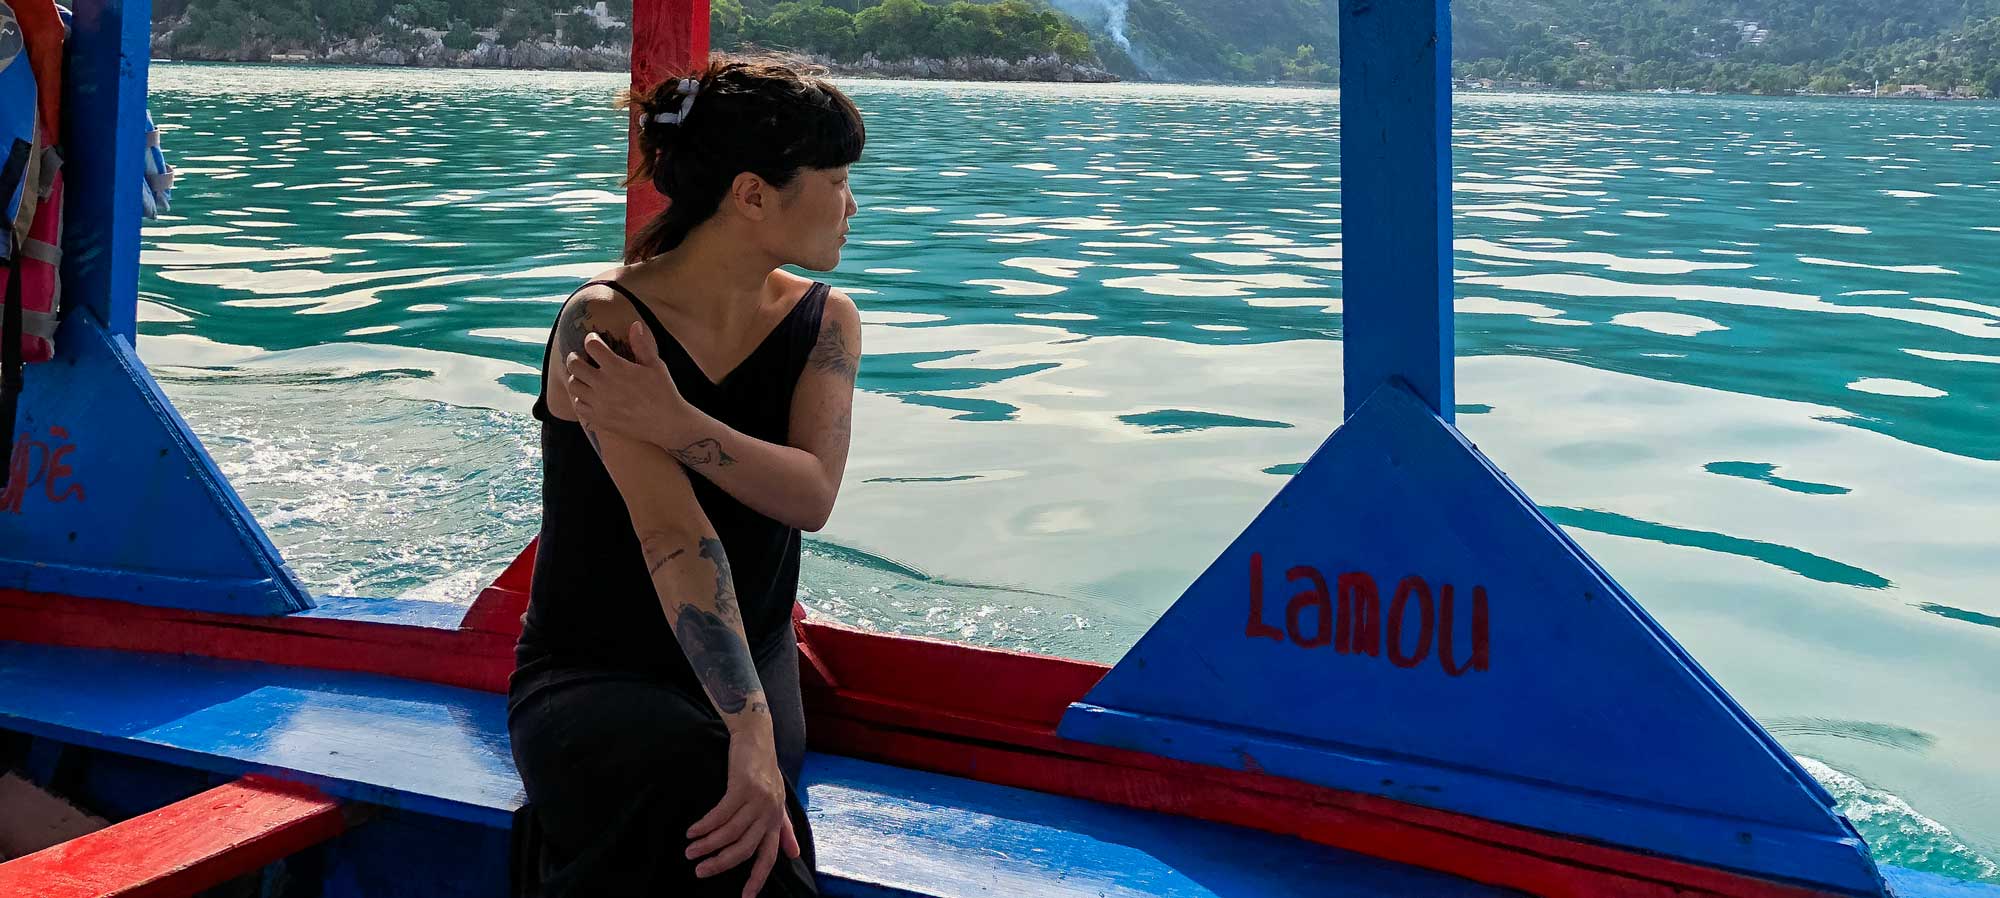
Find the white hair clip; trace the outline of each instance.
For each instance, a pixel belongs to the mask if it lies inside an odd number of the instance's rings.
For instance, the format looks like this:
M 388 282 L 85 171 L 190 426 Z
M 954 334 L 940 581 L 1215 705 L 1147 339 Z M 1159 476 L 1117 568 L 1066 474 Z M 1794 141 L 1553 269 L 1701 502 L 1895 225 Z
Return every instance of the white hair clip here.
M 693 78 L 682 78 L 675 91 L 683 97 L 679 110 L 675 112 L 664 112 L 656 114 L 652 119 L 661 124 L 681 124 L 688 114 L 700 89 L 700 82 Z

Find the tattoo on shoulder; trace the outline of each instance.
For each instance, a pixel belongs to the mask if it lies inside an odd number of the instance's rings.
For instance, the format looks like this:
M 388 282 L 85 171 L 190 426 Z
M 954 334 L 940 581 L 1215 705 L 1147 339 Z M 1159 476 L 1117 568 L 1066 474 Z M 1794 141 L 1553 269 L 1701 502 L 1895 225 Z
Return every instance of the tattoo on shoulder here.
M 557 348 L 564 357 L 571 353 L 584 353 L 584 339 L 592 332 L 597 333 L 612 350 L 628 361 L 635 357 L 622 328 L 607 327 L 605 322 L 593 319 L 593 311 L 601 301 L 579 297 L 571 298 L 559 316 L 557 324 Z
M 682 448 L 668 450 L 672 455 L 683 464 L 690 467 L 699 467 L 711 464 L 718 467 L 728 466 L 735 463 L 735 459 L 724 451 L 719 441 L 708 437 Z
M 727 714 L 741 713 L 763 691 L 745 638 L 714 612 L 689 604 L 680 608 L 674 632 L 693 668 L 720 710 Z
M 829 320 L 823 327 L 818 340 L 809 356 L 809 363 L 815 368 L 840 378 L 852 384 L 856 378 L 857 362 L 848 349 L 841 323 L 836 320 Z

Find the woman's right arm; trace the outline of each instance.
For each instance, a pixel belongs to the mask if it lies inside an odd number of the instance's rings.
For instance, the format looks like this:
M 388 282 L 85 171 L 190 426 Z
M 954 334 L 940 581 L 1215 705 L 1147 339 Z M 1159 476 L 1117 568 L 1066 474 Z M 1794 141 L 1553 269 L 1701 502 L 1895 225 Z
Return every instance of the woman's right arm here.
M 780 850 L 794 857 L 799 852 L 785 807 L 785 785 L 777 767 L 772 720 L 747 640 L 725 549 L 694 496 L 686 471 L 679 462 L 655 445 L 593 428 L 587 418 L 580 420 L 624 500 L 667 623 L 730 733 L 729 784 L 724 800 L 690 830 L 689 858 L 707 857 L 696 870 L 702 876 L 723 872 L 755 856 L 748 896 L 756 894 Z M 593 332 L 629 358 L 623 336 L 637 316 L 628 303 L 606 289 L 593 287 L 571 299 L 556 322 L 556 359 L 581 351 L 584 338 Z M 559 364 L 553 364 L 548 393 L 550 409 L 559 417 L 576 417 Z

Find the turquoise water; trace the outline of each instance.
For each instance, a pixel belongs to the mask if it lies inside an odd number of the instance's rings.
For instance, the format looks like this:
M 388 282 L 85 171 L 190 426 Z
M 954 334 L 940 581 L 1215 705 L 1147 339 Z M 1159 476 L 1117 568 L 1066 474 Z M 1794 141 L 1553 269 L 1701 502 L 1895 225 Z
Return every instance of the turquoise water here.
M 1461 97 L 1456 122 L 1459 424 L 1586 547 L 1833 791 L 1885 859 L 2000 882 L 2000 551 L 2000 151 L 2000 105 L 1679 97 Z M 1336 95 L 1314 90 L 1146 85 L 1056 86 L 862 82 L 851 85 L 874 134 L 854 185 L 862 207 L 835 283 L 858 298 L 867 324 L 853 456 L 839 510 L 808 551 L 804 599 L 816 612 L 867 627 L 1114 660 L 1282 484 L 1339 419 L 1341 304 Z M 182 175 L 173 216 L 146 228 L 141 352 L 302 576 L 318 591 L 465 602 L 531 537 L 539 515 L 535 429 L 525 413 L 556 301 L 616 256 L 623 216 L 623 122 L 609 106 L 618 76 L 156 65 L 153 106 Z

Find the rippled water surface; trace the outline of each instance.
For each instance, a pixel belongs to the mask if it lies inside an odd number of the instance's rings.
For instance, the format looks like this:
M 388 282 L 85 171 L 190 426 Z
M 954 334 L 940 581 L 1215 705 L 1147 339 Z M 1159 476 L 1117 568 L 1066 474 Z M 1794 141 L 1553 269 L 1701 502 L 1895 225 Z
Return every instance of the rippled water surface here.
M 2000 385 L 2000 105 L 1714 98 L 1462 96 L 1455 114 L 1459 423 L 1834 791 L 1881 856 L 1903 865 L 2000 880 Z M 856 82 L 872 137 L 854 186 L 863 208 L 834 283 L 858 298 L 867 324 L 853 458 L 837 515 L 808 551 L 805 598 L 815 611 L 867 627 L 1114 660 L 1282 484 L 1339 419 L 1341 304 L 1337 98 L 1323 91 L 1169 86 L 1032 86 Z M 610 104 L 619 76 L 158 65 L 152 104 L 183 177 L 172 216 L 146 228 L 142 353 L 301 575 L 319 592 L 466 601 L 530 538 L 539 521 L 535 429 L 528 415 L 542 341 L 562 295 L 613 260 L 621 241 L 624 126 Z

